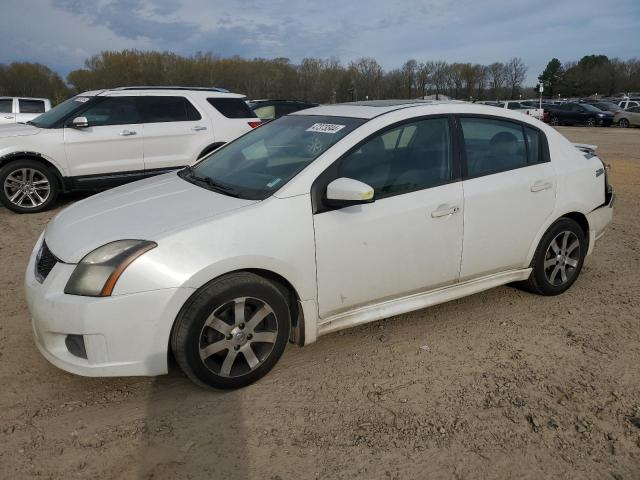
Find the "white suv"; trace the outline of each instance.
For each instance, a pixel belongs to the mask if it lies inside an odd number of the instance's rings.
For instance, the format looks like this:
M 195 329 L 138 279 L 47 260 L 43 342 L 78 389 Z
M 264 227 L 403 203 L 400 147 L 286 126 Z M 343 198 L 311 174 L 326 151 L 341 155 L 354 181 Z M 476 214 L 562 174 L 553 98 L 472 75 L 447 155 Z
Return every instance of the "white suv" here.
M 512 282 L 522 282 L 527 289 L 545 295 L 558 295 L 575 283 L 585 259 L 611 219 L 613 198 L 603 163 L 588 145 L 577 148 L 559 133 L 538 120 L 510 110 L 471 104 L 370 102 L 365 104 L 324 106 L 303 110 L 277 119 L 224 146 L 192 167 L 104 192 L 64 209 L 47 227 L 34 248 L 26 273 L 26 294 L 38 348 L 56 366 L 78 374 L 94 376 L 166 374 L 170 347 L 183 370 L 195 381 L 226 389 L 254 382 L 275 365 L 289 339 L 301 345 L 313 343 L 319 335 L 444 302 Z
M 23 123 L 32 120 L 41 114 L 51 109 L 51 103 L 49 99 L 41 98 L 19 97 L 0 97 L 0 125 L 18 123 Z
M 160 87 L 125 87 L 108 90 L 87 92 L 70 99 L 25 124 L 0 126 L 0 200 L 7 208 L 20 213 L 41 211 L 52 205 L 60 191 L 104 189 L 188 165 L 225 143 L 260 125 L 260 121 L 246 104 L 243 96 L 212 88 Z

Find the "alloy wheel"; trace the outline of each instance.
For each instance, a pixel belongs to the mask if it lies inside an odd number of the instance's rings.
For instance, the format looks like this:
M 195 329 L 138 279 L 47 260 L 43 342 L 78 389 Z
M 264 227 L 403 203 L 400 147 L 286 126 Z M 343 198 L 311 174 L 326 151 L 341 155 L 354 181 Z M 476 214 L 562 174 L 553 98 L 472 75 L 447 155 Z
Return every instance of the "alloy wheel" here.
M 628 120 L 624 119 L 621 119 L 619 122 L 619 127 L 623 128 L 627 128 L 629 125 L 629 124 Z
M 586 126 L 589 127 L 594 127 L 596 124 L 595 119 L 591 118 L 590 117 L 587 121 Z
M 545 254 L 544 267 L 545 276 L 550 284 L 555 286 L 559 286 L 564 284 L 571 280 L 575 274 L 580 261 L 581 255 L 580 242 L 576 234 L 570 231 L 563 231 L 554 237 Z
M 556 116 L 552 117 L 551 122 L 552 125 L 557 126 L 559 125 L 559 121 L 558 117 L 554 117 Z
M 12 204 L 22 208 L 35 208 L 44 204 L 49 197 L 51 190 L 51 186 L 45 174 L 38 170 L 33 168 L 19 168 L 9 173 L 5 179 L 3 188 L 5 196 Z
M 278 336 L 278 320 L 271 306 L 262 300 L 250 297 L 239 297 L 218 307 L 208 317 L 200 333 L 199 342 L 199 350 L 200 358 L 205 367 L 215 374 L 227 378 L 243 376 L 259 367 L 270 355 Z

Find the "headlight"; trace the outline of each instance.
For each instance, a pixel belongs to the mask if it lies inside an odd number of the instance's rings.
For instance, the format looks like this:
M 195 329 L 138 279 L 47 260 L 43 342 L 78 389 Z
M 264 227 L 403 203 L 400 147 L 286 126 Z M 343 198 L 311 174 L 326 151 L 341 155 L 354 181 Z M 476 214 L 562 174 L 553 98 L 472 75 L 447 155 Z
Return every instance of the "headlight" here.
M 85 256 L 75 268 L 65 287 L 64 293 L 73 295 L 94 296 L 110 296 L 117 281 L 126 268 L 138 257 L 157 246 L 155 242 L 140 240 L 119 240 L 107 244 L 96 249 Z

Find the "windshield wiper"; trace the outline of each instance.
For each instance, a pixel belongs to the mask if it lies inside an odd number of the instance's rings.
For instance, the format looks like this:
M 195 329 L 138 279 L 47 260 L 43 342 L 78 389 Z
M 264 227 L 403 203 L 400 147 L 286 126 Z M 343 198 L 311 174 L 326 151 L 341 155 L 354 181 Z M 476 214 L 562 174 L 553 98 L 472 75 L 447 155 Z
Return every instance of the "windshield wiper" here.
M 233 187 L 217 182 L 209 177 L 196 175 L 192 166 L 188 166 L 180 172 L 183 176 L 187 176 L 191 179 L 205 184 L 211 188 L 212 190 L 220 192 L 230 196 L 237 197 L 239 196 L 237 192 Z

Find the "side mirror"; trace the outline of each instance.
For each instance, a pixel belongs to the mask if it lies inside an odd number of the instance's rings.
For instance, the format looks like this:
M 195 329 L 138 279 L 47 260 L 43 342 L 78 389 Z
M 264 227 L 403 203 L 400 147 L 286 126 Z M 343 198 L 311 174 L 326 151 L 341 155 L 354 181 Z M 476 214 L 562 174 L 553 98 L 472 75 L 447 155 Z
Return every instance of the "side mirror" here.
M 79 116 L 81 117 L 75 117 L 72 121 L 70 126 L 73 128 L 85 128 L 89 127 L 88 119 L 83 116 Z
M 354 179 L 342 177 L 333 181 L 327 186 L 326 195 L 326 201 L 328 205 L 339 208 L 354 205 L 370 203 L 374 202 L 374 189 L 367 184 Z

